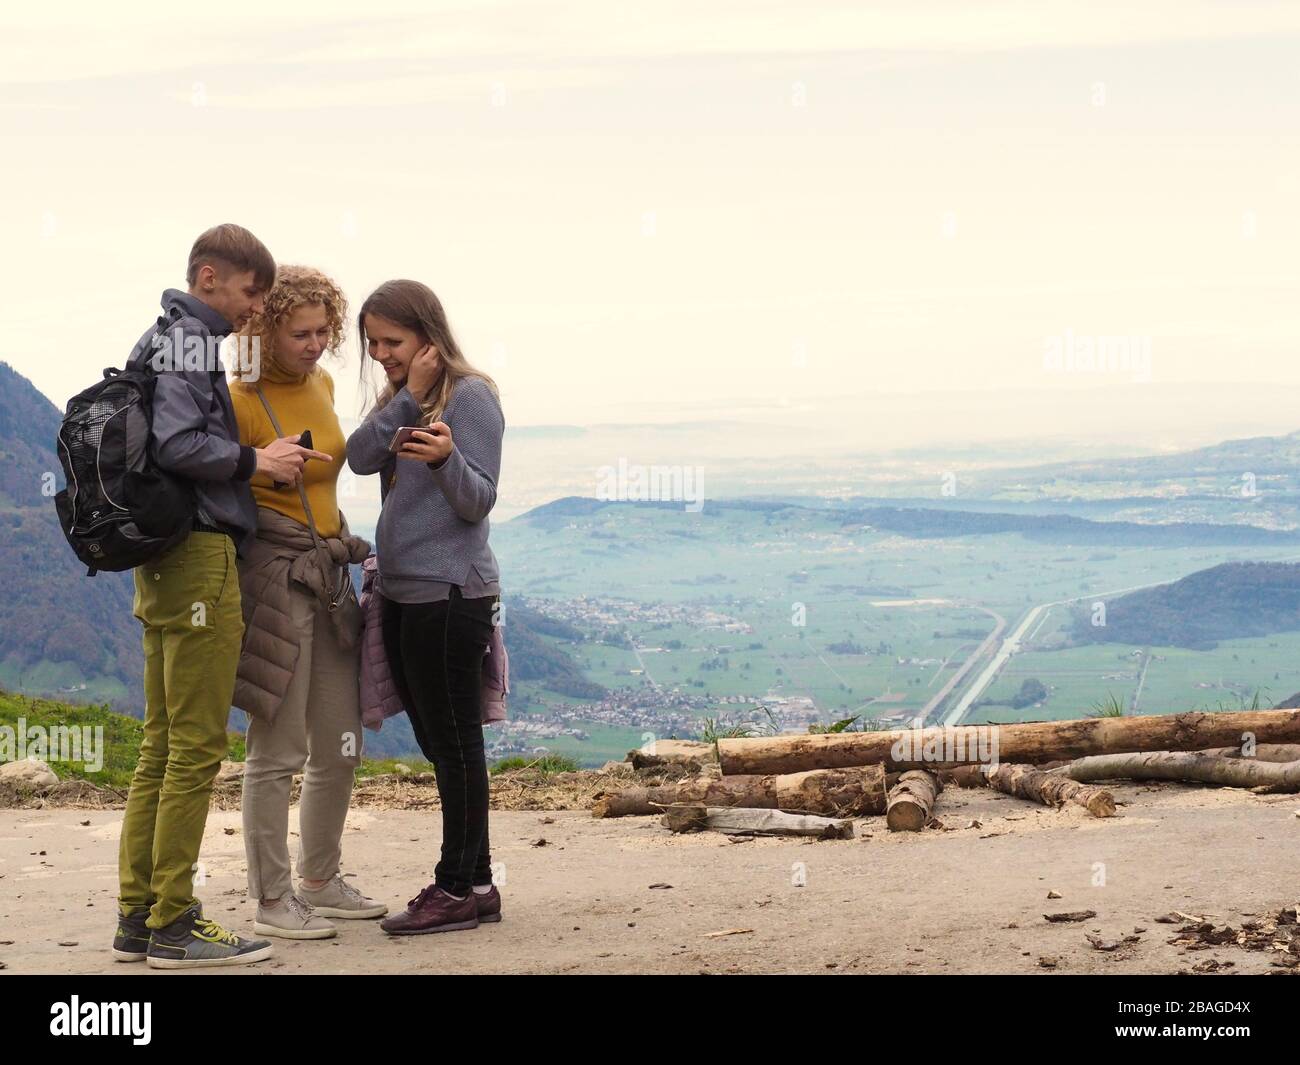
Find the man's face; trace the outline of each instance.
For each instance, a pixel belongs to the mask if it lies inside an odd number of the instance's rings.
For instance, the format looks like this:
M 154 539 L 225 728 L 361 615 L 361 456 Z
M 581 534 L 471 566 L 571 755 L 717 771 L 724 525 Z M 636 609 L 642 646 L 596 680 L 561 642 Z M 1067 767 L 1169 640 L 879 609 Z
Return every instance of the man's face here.
M 238 272 L 232 268 L 206 264 L 200 267 L 195 289 L 195 294 L 229 321 L 235 331 L 240 330 L 249 320 L 253 314 L 262 310 L 265 290 L 257 285 L 253 271 Z

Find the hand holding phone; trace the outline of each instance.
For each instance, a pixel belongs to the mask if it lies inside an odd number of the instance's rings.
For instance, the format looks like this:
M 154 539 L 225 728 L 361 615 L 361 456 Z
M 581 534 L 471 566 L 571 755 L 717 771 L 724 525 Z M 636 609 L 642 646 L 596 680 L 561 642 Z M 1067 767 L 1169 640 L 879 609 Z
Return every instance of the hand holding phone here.
M 400 458 L 425 462 L 435 469 L 440 468 L 452 452 L 454 446 L 450 428 L 445 422 L 437 421 L 427 426 L 415 427 L 404 427 L 396 434 L 393 442 L 396 456 Z
M 399 428 L 395 434 L 389 446 L 389 451 L 395 453 L 400 452 L 402 447 L 413 439 L 413 433 L 420 431 L 428 431 L 425 427 L 413 426 L 405 426 Z
M 301 469 L 305 462 L 313 458 L 332 462 L 332 457 L 324 453 L 315 451 L 312 445 L 311 431 L 308 429 L 303 431 L 296 439 L 292 437 L 283 439 L 295 444 L 302 451 L 296 451 L 295 455 L 298 459 L 298 474 L 294 481 L 273 480 L 273 487 L 278 490 L 287 488 L 301 477 Z

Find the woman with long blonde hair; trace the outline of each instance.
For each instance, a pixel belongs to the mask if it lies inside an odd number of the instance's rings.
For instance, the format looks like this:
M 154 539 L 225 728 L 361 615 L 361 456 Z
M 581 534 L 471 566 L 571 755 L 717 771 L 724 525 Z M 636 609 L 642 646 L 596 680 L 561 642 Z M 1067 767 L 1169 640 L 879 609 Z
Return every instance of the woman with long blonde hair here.
M 250 898 L 257 901 L 256 932 L 290 939 L 322 939 L 337 934 L 331 919 L 380 918 L 388 907 L 362 894 L 340 874 L 341 840 L 362 748 L 359 690 L 361 617 L 348 566 L 366 558 L 370 545 L 350 534 L 338 505 L 336 485 L 345 461 L 345 440 L 334 406 L 334 380 L 320 363 L 324 356 L 336 354 L 344 339 L 347 304 L 339 285 L 317 269 L 284 265 L 261 310 L 244 329 L 247 339 L 257 341 L 254 368 L 230 388 L 242 442 L 256 447 L 288 433 L 299 444 L 310 433 L 311 458 L 295 485 L 254 478 L 252 489 L 258 508 L 257 539 L 240 569 L 246 632 L 233 702 L 250 715 L 243 793 L 243 818 Z M 293 890 L 287 836 L 292 777 L 304 772 L 300 802 L 299 889 Z
M 378 593 L 383 597 L 383 638 L 394 680 L 402 694 L 418 744 L 434 767 L 442 808 L 443 839 L 432 881 L 410 900 L 406 911 L 380 924 L 389 934 L 406 935 L 465 929 L 501 919 L 501 896 L 492 882 L 488 826 L 488 779 L 482 728 L 480 690 L 483 659 L 499 617 L 499 569 L 489 543 L 489 514 L 497 498 L 504 420 L 495 383 L 466 360 L 453 336 L 440 300 L 427 286 L 409 279 L 385 282 L 363 303 L 357 320 L 364 350 L 386 375 L 374 409 L 348 440 L 348 463 L 356 474 L 381 473 L 382 508 L 377 528 Z

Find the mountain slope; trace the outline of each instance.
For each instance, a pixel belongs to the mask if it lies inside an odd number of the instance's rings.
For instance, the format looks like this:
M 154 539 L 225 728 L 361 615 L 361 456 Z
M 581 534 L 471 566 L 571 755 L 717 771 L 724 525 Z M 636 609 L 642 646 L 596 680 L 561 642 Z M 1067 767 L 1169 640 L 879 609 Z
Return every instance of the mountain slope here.
M 1106 603 L 1105 626 L 1093 626 L 1089 607 L 1080 608 L 1074 615 L 1071 635 L 1081 643 L 1123 643 L 1138 646 L 1176 646 L 1199 650 L 1212 649 L 1221 640 L 1300 630 L 1300 564 L 1271 562 L 1231 562 L 1199 571 L 1172 583 L 1135 591 Z
M 130 574 L 103 573 L 89 579 L 61 533 L 53 501 L 53 488 L 62 486 L 62 476 L 54 448 L 61 413 L 31 383 L 6 364 L 0 362 L 0 531 L 0 585 L 5 593 L 0 599 L 0 684 L 33 692 L 54 692 L 85 683 L 85 697 L 110 700 L 117 709 L 138 707 L 143 661 L 138 628 L 132 616 L 133 587 Z

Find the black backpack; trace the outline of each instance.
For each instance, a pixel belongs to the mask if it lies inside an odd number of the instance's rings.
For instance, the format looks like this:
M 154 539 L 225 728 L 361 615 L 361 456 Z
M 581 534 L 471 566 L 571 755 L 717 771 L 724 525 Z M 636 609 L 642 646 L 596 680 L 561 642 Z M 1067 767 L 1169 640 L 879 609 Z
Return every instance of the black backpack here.
M 178 544 L 190 531 L 197 511 L 193 484 L 158 467 L 152 444 L 152 404 L 157 376 L 151 367 L 146 344 L 144 358 L 126 369 L 105 368 L 104 379 L 69 400 L 57 437 L 57 449 L 67 486 L 54 497 L 61 528 L 77 557 L 89 567 L 88 572 L 130 570 Z M 167 318 L 159 318 L 159 330 L 167 326 Z

